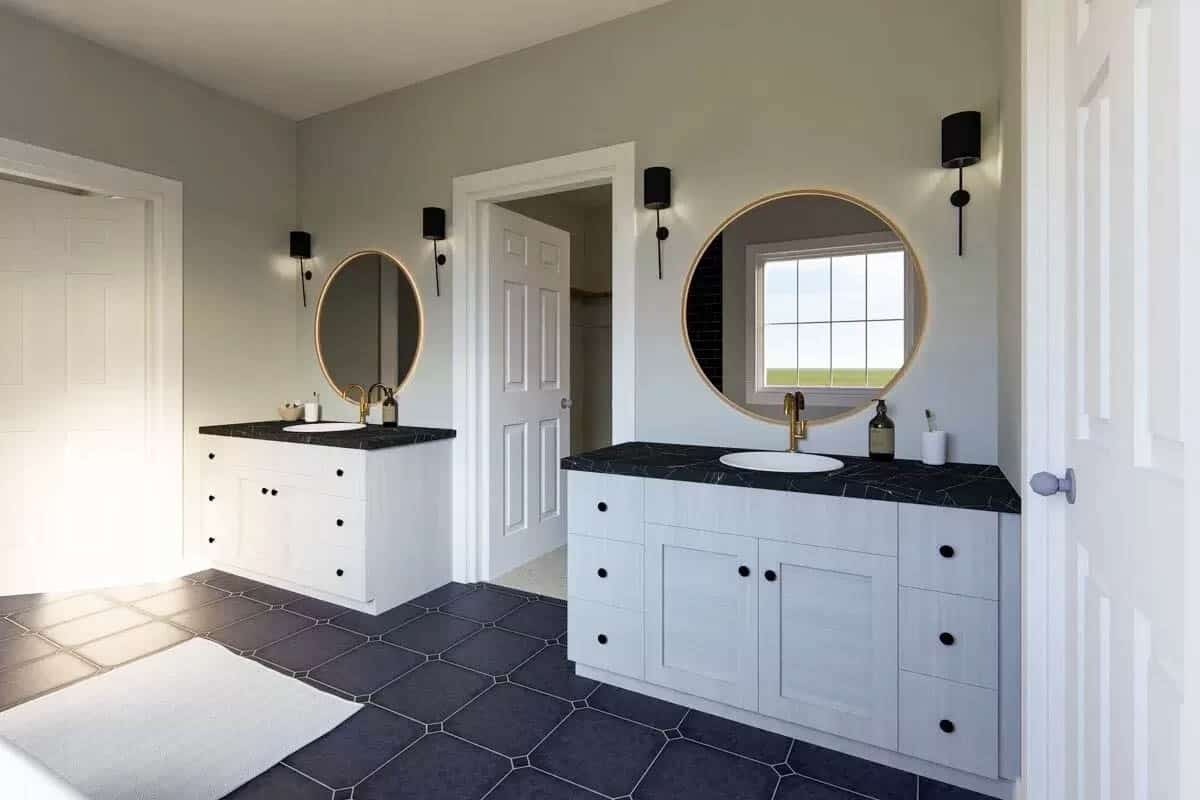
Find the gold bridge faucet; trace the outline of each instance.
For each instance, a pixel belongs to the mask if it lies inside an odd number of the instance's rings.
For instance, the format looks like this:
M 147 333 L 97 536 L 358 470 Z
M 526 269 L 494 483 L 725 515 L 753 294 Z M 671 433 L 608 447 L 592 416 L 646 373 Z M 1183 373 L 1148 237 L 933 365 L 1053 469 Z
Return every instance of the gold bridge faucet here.
M 346 387 L 342 394 L 345 399 L 350 400 L 349 394 L 351 389 L 357 389 L 359 392 L 358 406 L 359 412 L 359 424 L 366 424 L 369 406 L 369 395 L 367 390 L 360 384 L 351 384 Z
M 787 393 L 784 397 L 784 412 L 788 422 L 789 431 L 788 436 L 788 452 L 798 452 L 798 442 L 807 438 L 807 420 L 800 418 L 800 412 L 805 409 L 805 396 L 800 390 L 793 393 Z

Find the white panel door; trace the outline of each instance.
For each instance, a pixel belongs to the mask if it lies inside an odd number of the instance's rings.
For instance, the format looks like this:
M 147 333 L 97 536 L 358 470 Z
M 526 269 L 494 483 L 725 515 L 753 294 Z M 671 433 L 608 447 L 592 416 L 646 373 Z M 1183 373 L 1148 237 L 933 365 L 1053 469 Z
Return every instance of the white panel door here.
M 893 557 L 763 540 L 759 544 L 759 705 L 759 713 L 891 749 L 897 746 L 898 682 L 897 563 Z
M 487 533 L 482 575 L 486 578 L 496 577 L 566 543 L 565 476 L 558 465 L 570 443 L 570 417 L 564 400 L 570 398 L 570 237 L 567 233 L 492 204 L 485 216 L 486 254 L 489 262 L 490 394 L 488 431 L 491 464 L 486 477 L 490 502 L 490 529 Z
M 1051 205 L 1065 208 L 1065 259 L 1051 263 L 1051 307 L 1054 311 L 1047 348 L 1050 375 L 1061 375 L 1062 408 L 1050 407 L 1049 449 L 1056 464 L 1031 464 L 1032 470 L 1075 468 L 1079 499 L 1071 505 L 1058 495 L 1049 518 L 1052 548 L 1050 652 L 1028 655 L 1047 658 L 1052 677 L 1050 707 L 1039 715 L 1063 750 L 1047 754 L 1053 796 L 1089 800 L 1173 800 L 1197 795 L 1180 790 L 1180 769 L 1197 755 L 1181 741 L 1184 681 L 1199 668 L 1185 657 L 1189 626 L 1187 585 L 1199 579 L 1184 569 L 1196 532 L 1185 533 L 1185 502 L 1195 502 L 1200 489 L 1185 473 L 1185 450 L 1194 448 L 1196 401 L 1180 388 L 1197 369 L 1197 341 L 1182 334 L 1200 299 L 1194 286 L 1200 253 L 1186 251 L 1197 220 L 1182 210 L 1188 197 L 1194 213 L 1200 177 L 1185 152 L 1196 148 L 1195 106 L 1200 70 L 1181 67 L 1200 34 L 1194 0 L 1058 0 L 1066 22 L 1051 50 L 1061 53 L 1062 104 L 1053 108 L 1066 133 L 1050 160 L 1065 167 L 1061 185 L 1051 185 Z
M 649 524 L 645 525 L 646 681 L 749 710 L 757 708 L 758 657 L 757 540 L 747 537 Z
M 149 571 L 163 548 L 154 540 L 168 532 L 149 530 L 145 523 L 146 393 L 145 215 L 142 202 L 76 195 L 0 181 L 0 595 L 109 584 Z

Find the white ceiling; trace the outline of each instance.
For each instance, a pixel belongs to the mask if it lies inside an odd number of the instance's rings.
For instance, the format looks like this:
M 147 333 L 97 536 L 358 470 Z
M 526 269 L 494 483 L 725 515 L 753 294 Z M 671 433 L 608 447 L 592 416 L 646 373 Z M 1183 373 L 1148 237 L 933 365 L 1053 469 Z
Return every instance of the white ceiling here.
M 661 4 L 667 0 L 0 0 L 0 4 L 291 118 L 301 119 Z

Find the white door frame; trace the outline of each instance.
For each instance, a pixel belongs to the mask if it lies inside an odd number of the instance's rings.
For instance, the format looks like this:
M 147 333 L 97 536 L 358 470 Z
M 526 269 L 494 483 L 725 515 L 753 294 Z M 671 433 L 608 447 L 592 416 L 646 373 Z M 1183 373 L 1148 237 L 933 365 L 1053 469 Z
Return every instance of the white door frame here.
M 478 581 L 485 573 L 479 558 L 489 526 L 489 426 L 486 377 L 489 373 L 488 343 L 491 332 L 488 301 L 489 276 L 481 237 L 483 208 L 490 203 L 603 184 L 612 185 L 612 404 L 612 437 L 614 443 L 635 439 L 636 342 L 635 337 L 635 247 L 636 215 L 635 144 L 626 143 L 455 178 L 453 182 L 453 207 L 451 249 L 455 257 L 453 304 L 453 423 L 457 433 L 453 453 L 453 577 L 459 581 Z
M 146 202 L 146 344 L 147 474 L 154 484 L 147 490 L 146 524 L 178 535 L 165 535 L 156 561 L 165 574 L 183 561 L 183 370 L 182 186 L 180 182 L 0 137 L 0 172 L 19 177 Z

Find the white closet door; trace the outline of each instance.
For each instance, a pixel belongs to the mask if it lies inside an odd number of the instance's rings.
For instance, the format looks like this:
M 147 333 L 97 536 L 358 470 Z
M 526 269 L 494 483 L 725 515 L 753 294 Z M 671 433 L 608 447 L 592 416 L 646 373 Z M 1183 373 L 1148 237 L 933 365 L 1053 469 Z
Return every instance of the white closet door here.
M 490 439 L 490 468 L 485 478 L 489 483 L 491 516 L 483 574 L 493 578 L 566 543 L 565 478 L 558 463 L 567 453 L 570 440 L 570 413 L 564 400 L 570 399 L 570 236 L 565 232 L 494 205 L 489 207 L 485 227 L 486 253 L 490 263 L 490 421 L 487 428 Z

